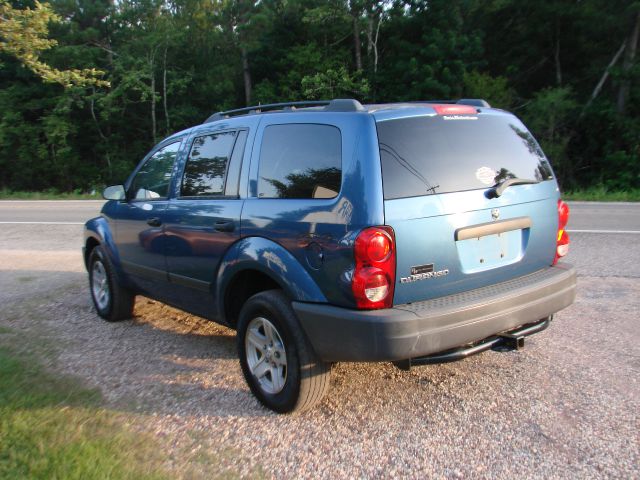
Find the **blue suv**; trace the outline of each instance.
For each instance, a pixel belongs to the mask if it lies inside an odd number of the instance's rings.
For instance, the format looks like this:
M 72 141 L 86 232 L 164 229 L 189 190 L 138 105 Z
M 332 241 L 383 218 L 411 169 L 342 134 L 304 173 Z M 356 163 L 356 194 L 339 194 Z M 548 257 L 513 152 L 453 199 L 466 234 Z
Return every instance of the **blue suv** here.
M 520 348 L 526 336 L 547 328 L 554 313 L 573 303 L 575 296 L 575 270 L 557 261 L 568 253 L 569 239 L 565 229 L 569 214 L 548 161 L 530 132 L 513 114 L 493 108 L 482 100 L 362 105 L 354 100 L 339 100 L 265 105 L 214 114 L 202 124 L 169 136 L 153 148 L 123 185 L 107 187 L 102 215 L 86 222 L 84 254 L 93 302 L 100 317 L 110 321 L 131 318 L 135 295 L 142 294 L 236 329 L 241 368 L 252 392 L 266 406 L 278 412 L 300 411 L 316 405 L 328 391 L 331 363 L 343 361 L 391 361 L 401 368 L 455 360 L 492 348 Z

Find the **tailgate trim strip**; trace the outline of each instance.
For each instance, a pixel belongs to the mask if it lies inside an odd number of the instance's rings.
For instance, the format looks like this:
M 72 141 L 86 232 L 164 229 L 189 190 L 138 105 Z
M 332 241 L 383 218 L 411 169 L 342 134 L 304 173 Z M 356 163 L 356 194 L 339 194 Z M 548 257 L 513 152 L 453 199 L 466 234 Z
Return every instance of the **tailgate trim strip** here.
M 502 233 L 510 231 L 531 228 L 532 224 L 530 217 L 518 217 L 516 218 L 493 222 L 489 222 L 468 227 L 456 229 L 454 236 L 456 241 L 464 240 Z

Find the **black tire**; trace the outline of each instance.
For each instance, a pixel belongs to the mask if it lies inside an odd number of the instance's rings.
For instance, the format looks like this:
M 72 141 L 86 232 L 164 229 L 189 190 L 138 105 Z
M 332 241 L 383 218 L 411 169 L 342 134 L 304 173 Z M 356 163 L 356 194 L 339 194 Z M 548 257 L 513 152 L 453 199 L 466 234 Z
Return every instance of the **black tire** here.
M 102 246 L 96 246 L 91 252 L 89 260 L 89 266 L 88 270 L 89 274 L 90 293 L 95 308 L 99 316 L 105 320 L 112 322 L 128 319 L 133 316 L 133 309 L 135 301 L 135 295 L 130 291 L 120 285 L 117 278 L 112 264 L 108 256 L 105 252 Z M 105 275 L 101 278 L 100 270 Z
M 289 300 L 281 290 L 270 290 L 253 295 L 244 305 L 240 313 L 238 325 L 237 345 L 242 371 L 251 390 L 260 402 L 268 408 L 280 413 L 300 412 L 311 408 L 320 403 L 329 389 L 331 364 L 319 360 L 300 327 Z M 281 339 L 286 355 L 286 374 L 283 387 L 277 392 L 267 391 L 272 387 L 277 386 L 273 379 L 274 371 L 279 372 L 281 367 L 274 362 L 271 370 L 259 378 L 253 374 L 249 364 L 251 361 L 252 347 L 255 353 L 260 353 L 247 338 L 250 325 L 253 332 L 259 332 L 260 325 L 265 326 L 264 319 L 276 329 L 276 337 Z M 264 359 L 276 358 L 279 349 L 275 348 L 272 355 L 266 352 Z M 253 356 L 254 360 L 261 357 Z

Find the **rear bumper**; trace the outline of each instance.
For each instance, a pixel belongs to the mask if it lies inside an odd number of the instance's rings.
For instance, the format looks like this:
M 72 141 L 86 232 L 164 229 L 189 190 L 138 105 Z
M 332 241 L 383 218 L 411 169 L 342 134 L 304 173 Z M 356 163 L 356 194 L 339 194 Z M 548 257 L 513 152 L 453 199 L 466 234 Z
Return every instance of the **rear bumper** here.
M 572 304 L 575 298 L 576 280 L 575 270 L 571 265 L 561 264 L 516 279 L 470 291 L 417 303 L 395 306 L 390 309 L 367 311 L 357 311 L 328 305 L 293 302 L 293 307 L 309 340 L 319 357 L 325 361 L 395 361 L 426 356 L 480 340 L 547 317 Z

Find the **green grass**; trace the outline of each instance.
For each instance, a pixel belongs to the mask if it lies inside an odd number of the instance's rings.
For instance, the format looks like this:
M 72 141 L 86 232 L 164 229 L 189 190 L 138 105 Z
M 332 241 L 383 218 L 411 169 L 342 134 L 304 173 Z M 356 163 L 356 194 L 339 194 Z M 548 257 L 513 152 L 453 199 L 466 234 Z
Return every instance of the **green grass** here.
M 20 478 L 39 479 L 149 479 L 172 478 L 173 476 L 159 468 L 162 449 L 148 436 L 128 430 L 125 415 L 106 410 L 100 406 L 100 394 L 96 391 L 85 388 L 72 378 L 49 374 L 32 358 L 19 354 L 5 346 L 0 346 L 0 479 L 16 479 Z
M 97 191 L 93 194 L 89 193 L 85 193 L 79 190 L 71 192 L 60 192 L 54 189 L 50 189 L 38 192 L 17 191 L 13 191 L 6 189 L 0 189 L 0 200 L 68 200 L 97 199 L 102 199 L 102 194 L 101 190 Z
M 622 191 L 610 191 L 602 186 L 598 187 L 592 187 L 585 189 L 563 192 L 562 197 L 564 200 L 585 201 L 627 202 L 640 202 L 640 189 L 633 189 Z

